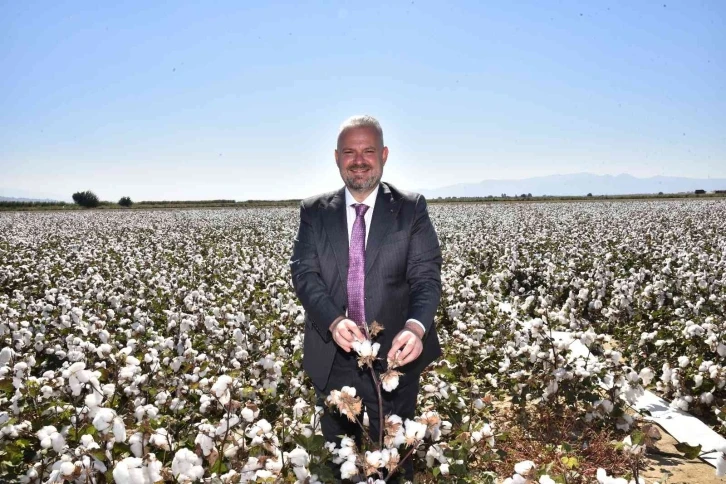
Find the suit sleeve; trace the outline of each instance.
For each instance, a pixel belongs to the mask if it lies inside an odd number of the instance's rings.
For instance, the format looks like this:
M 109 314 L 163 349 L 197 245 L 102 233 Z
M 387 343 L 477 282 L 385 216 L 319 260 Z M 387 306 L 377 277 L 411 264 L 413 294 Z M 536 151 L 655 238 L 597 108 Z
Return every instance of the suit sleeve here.
M 427 334 L 432 325 L 441 296 L 441 273 L 442 257 L 437 235 L 429 217 L 425 198 L 419 194 L 416 204 L 407 262 L 407 271 L 406 275 L 409 286 L 409 303 L 407 319 L 415 319 L 424 326 Z
M 293 286 L 306 312 L 308 318 L 325 342 L 332 341 L 332 336 L 328 328 L 336 318 L 342 315 L 340 310 L 334 302 L 321 276 L 320 269 L 320 263 L 315 242 L 315 236 L 313 224 L 306 207 L 301 202 L 300 211 L 300 224 L 297 236 L 294 242 L 293 252 L 290 263 Z

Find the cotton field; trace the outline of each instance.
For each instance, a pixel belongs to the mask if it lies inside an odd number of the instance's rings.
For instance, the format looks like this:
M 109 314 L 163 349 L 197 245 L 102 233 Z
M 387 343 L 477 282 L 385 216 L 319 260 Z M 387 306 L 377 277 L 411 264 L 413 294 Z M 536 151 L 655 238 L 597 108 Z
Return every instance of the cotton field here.
M 248 209 L 0 213 L 0 481 L 141 483 L 170 482 L 333 482 L 333 468 L 354 482 L 383 482 L 403 459 L 414 458 L 421 479 L 469 482 L 636 482 L 643 435 L 629 404 L 648 388 L 726 436 L 726 202 L 718 200 L 429 205 L 444 252 L 443 293 L 436 325 L 446 354 L 422 375 L 418 418 L 414 421 L 387 416 L 383 445 L 358 450 L 350 438 L 337 447 L 325 442 L 319 431 L 315 395 L 301 368 L 303 313 L 291 287 L 288 262 L 298 223 L 297 209 Z M 545 453 L 518 456 L 511 464 L 514 434 L 498 416 L 509 408 L 520 416 L 538 409 L 567 410 L 574 421 L 613 440 L 611 447 L 629 463 L 625 470 L 588 465 L 566 441 Z M 355 418 L 356 392 L 345 389 L 329 397 L 326 404 Z M 571 355 L 571 342 L 579 341 L 590 350 L 587 357 Z M 726 473 L 725 449 L 701 449 L 721 453 L 717 473 Z M 362 345 L 361 358 L 375 359 L 374 345 Z M 513 424 L 526 436 L 526 419 Z M 569 334 L 564 340 L 552 337 L 555 331 Z

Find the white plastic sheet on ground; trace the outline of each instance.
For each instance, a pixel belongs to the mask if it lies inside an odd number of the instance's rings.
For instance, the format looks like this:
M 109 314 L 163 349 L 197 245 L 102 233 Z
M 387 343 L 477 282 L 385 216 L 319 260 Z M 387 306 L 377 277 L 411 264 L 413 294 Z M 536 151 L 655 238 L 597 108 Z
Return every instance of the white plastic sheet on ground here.
M 632 407 L 639 412 L 646 411 L 651 414 L 643 418 L 659 425 L 679 442 L 685 442 L 692 446 L 701 445 L 701 452 L 708 452 L 716 448 L 720 448 L 726 445 L 726 440 L 697 418 L 684 411 L 670 407 L 669 403 L 646 389 L 643 396 L 638 399 Z M 579 339 L 574 339 L 570 333 L 561 331 L 551 333 L 554 339 L 569 341 L 572 358 L 584 357 L 596 358 Z M 701 457 L 704 461 L 715 467 L 718 454 L 714 452 Z

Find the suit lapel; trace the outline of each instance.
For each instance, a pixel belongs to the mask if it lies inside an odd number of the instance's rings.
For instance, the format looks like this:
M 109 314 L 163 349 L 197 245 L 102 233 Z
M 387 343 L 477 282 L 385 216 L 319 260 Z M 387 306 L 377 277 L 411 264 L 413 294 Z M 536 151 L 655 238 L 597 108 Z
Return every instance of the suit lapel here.
M 400 207 L 400 199 L 396 199 L 387 184 L 381 183 L 376 200 L 366 246 L 366 250 L 365 273 L 368 274 L 380 250 L 381 245 L 391 228 L 398 214 Z
M 345 289 L 347 286 L 347 280 L 349 252 L 349 247 L 347 223 L 344 188 L 335 193 L 323 212 L 323 223 L 333 250 L 337 264 L 340 278 Z M 346 297 L 347 299 L 347 290 L 345 290 Z

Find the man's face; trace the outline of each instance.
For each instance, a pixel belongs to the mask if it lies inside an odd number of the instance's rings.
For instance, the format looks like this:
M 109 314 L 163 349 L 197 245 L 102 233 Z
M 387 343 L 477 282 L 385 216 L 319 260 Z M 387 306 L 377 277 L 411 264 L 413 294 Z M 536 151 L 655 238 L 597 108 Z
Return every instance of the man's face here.
M 383 168 L 386 162 L 388 154 L 388 148 L 381 145 L 375 129 L 368 127 L 356 127 L 345 130 L 339 138 L 335 154 L 336 162 L 343 180 L 351 192 L 363 193 L 372 191 L 381 180 Z

